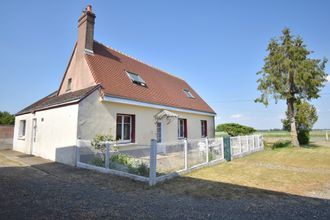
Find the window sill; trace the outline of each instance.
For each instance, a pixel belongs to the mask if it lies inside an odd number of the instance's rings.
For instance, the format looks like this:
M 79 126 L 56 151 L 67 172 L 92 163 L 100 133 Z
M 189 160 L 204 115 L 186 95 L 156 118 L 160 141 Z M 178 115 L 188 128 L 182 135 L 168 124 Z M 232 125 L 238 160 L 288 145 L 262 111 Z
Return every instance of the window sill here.
M 21 136 L 23 137 L 18 137 L 18 140 L 25 140 L 25 136 Z
M 130 146 L 139 145 L 137 143 L 127 142 L 118 142 L 113 145 L 115 146 Z

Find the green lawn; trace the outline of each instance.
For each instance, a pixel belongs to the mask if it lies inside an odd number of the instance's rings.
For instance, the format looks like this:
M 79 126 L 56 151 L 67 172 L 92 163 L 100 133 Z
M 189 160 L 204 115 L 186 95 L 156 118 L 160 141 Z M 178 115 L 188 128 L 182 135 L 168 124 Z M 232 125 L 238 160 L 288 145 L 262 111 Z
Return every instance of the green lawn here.
M 283 141 L 289 141 L 290 139 L 290 133 L 287 131 L 259 131 L 255 133 L 258 134 L 262 134 L 264 137 L 265 142 L 267 145 L 272 144 L 276 142 Z M 326 133 L 327 131 L 329 136 L 329 140 L 330 140 L 330 129 L 329 131 L 323 130 L 314 130 L 310 132 L 310 144 L 313 146 L 317 145 L 318 146 L 329 146 L 330 148 L 330 141 L 325 141 L 327 140 L 326 139 Z M 216 137 L 221 137 L 227 135 L 226 133 L 222 132 L 216 132 Z
M 188 178 L 195 181 L 191 181 L 191 184 L 185 184 L 185 181 L 177 180 L 176 183 L 171 185 L 173 191 L 181 189 L 180 183 L 184 184 L 185 192 L 189 194 L 193 194 L 197 196 L 220 196 L 225 193 L 227 197 L 236 197 L 241 194 L 234 191 L 224 193 L 222 189 L 215 188 L 220 185 L 227 184 L 262 189 L 281 192 L 298 195 L 321 197 L 330 199 L 330 148 L 326 147 L 319 147 L 301 148 L 297 149 L 290 147 L 273 150 L 269 149 L 229 162 L 224 163 L 214 166 L 198 170 L 185 175 L 184 178 Z

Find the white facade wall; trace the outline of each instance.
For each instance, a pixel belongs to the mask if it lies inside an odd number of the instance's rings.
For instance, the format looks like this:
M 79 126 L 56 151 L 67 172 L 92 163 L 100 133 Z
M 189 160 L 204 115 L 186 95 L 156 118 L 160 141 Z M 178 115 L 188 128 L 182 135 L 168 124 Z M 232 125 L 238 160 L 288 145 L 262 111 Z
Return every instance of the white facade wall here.
M 75 165 L 75 150 L 77 135 L 78 103 L 73 105 L 70 105 L 36 112 L 35 114 L 27 114 L 16 117 L 13 149 L 22 152 L 42 157 L 50 160 L 72 165 Z M 27 119 L 26 130 L 26 137 L 23 139 L 18 139 L 19 121 L 23 119 Z M 33 141 L 32 122 L 34 117 L 37 121 L 36 138 L 35 142 Z
M 156 126 L 154 117 L 161 109 L 124 104 L 105 101 L 101 101 L 98 90 L 79 103 L 78 129 L 78 137 L 82 139 L 88 139 L 90 140 L 98 134 L 111 134 L 114 138 L 116 135 L 116 118 L 117 114 L 130 114 L 135 115 L 136 124 L 135 135 L 137 144 L 146 145 L 150 144 L 150 140 L 156 138 Z M 215 117 L 201 114 L 188 113 L 176 111 L 171 111 L 180 116 L 178 117 L 187 119 L 188 135 L 188 139 L 196 139 L 201 138 L 201 120 L 207 120 L 208 130 L 208 136 L 213 138 L 215 134 L 214 122 L 214 118 Z M 168 125 L 166 120 L 163 121 L 163 142 L 166 142 L 178 140 L 178 123 L 175 117 Z
M 14 136 L 13 139 L 13 150 L 28 154 L 32 153 L 31 152 L 31 147 L 30 149 L 31 143 L 31 138 L 32 120 L 33 114 L 29 114 L 31 113 L 27 114 L 26 114 L 18 116 L 15 117 Z M 26 127 L 25 136 L 23 137 L 19 137 L 19 129 L 20 121 L 22 120 L 26 120 Z
M 14 133 L 14 144 L 13 149 L 24 153 L 31 154 L 55 161 L 71 165 L 75 165 L 76 155 L 76 143 L 78 138 L 91 140 L 98 134 L 102 134 L 116 136 L 116 118 L 117 114 L 130 114 L 135 115 L 135 135 L 136 139 L 135 143 L 141 145 L 150 145 L 150 140 L 156 138 L 156 122 L 154 117 L 161 109 L 104 101 L 100 99 L 99 91 L 97 90 L 84 99 L 78 104 L 69 105 L 46 110 L 38 111 L 33 114 L 25 114 L 16 117 Z M 176 114 L 181 118 L 187 119 L 188 135 L 188 139 L 196 139 L 201 138 L 201 120 L 207 120 L 208 130 L 208 137 L 213 138 L 215 134 L 214 120 L 214 116 L 174 111 L 170 111 Z M 178 140 L 178 121 L 176 117 L 169 123 L 163 119 L 163 142 L 168 142 Z M 26 135 L 22 138 L 18 138 L 20 120 L 26 120 Z M 32 122 L 34 118 L 37 122 L 36 138 L 33 142 L 33 130 Z

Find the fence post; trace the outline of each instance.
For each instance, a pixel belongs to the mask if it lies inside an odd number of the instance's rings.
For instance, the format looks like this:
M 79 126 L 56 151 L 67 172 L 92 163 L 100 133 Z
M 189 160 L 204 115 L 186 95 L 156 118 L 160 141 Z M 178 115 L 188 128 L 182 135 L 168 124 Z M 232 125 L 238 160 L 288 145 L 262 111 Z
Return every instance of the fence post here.
M 109 165 L 110 151 L 110 143 L 108 142 L 105 143 L 106 147 L 105 160 L 105 168 L 108 169 L 109 169 Z
M 240 153 L 242 153 L 242 143 L 241 136 L 238 136 L 238 144 L 240 149 Z
M 222 144 L 221 147 L 222 145 L 222 150 L 221 148 L 222 155 L 221 159 L 224 159 L 224 139 L 222 136 L 221 140 Z
M 209 160 L 209 144 L 207 136 L 205 140 L 206 150 L 206 161 L 208 164 Z
M 81 146 L 80 139 L 77 139 L 76 148 L 76 168 L 78 166 L 78 162 L 80 162 L 80 148 Z
M 153 139 L 151 140 L 150 157 L 150 164 L 149 181 L 149 185 L 152 186 L 156 184 L 156 173 L 157 155 L 157 140 Z
M 328 135 L 328 131 L 326 131 L 326 141 L 330 140 L 329 139 Z
M 246 135 L 246 139 L 247 149 L 248 153 L 250 151 L 249 140 L 248 135 Z
M 255 146 L 255 135 L 252 135 L 252 143 L 253 149 L 257 148 Z
M 187 139 L 184 139 L 184 169 L 187 170 L 188 168 L 188 156 L 187 158 L 188 152 L 188 146 Z
M 230 137 L 223 137 L 224 151 L 224 157 L 227 161 L 231 161 L 232 159 L 232 154 L 231 150 Z
M 256 135 L 257 139 L 257 149 L 261 148 L 260 147 L 260 135 Z

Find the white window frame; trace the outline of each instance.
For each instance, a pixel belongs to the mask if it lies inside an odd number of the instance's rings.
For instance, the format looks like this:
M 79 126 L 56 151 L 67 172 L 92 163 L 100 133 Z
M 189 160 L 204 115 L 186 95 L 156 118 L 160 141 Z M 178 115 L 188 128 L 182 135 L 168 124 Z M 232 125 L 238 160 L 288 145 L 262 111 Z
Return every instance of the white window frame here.
M 181 118 L 179 118 L 178 121 L 178 138 L 181 139 L 185 138 L 185 128 L 184 123 L 185 119 Z M 181 125 L 180 127 L 181 120 L 183 124 L 182 129 L 182 136 L 180 136 L 181 131 L 180 133 Z
M 132 140 L 132 115 L 118 114 L 117 113 L 117 117 L 122 117 L 121 118 L 121 138 L 120 140 L 116 140 L 120 143 L 130 143 L 132 142 L 131 138 Z M 129 138 L 128 140 L 124 140 L 124 119 L 125 117 L 129 117 L 130 118 L 129 129 Z M 117 128 L 117 126 L 118 122 L 116 117 L 116 119 L 116 130 Z M 116 131 L 116 137 L 117 135 L 117 130 Z
M 19 129 L 18 138 L 22 139 L 25 138 L 26 132 L 26 120 L 20 120 L 19 123 Z
M 129 71 L 125 71 L 133 83 L 136 83 L 140 85 L 145 87 L 146 86 L 146 82 L 144 81 L 140 75 Z
M 187 97 L 194 99 L 195 99 L 195 98 L 189 90 L 185 89 L 183 89 L 184 93 L 188 96 Z
M 157 143 L 162 143 L 163 141 L 164 136 L 163 135 L 163 123 L 159 121 L 156 123 L 156 137 Z M 158 126 L 160 123 L 160 133 L 158 133 Z M 160 140 L 159 142 L 158 135 L 160 135 Z

